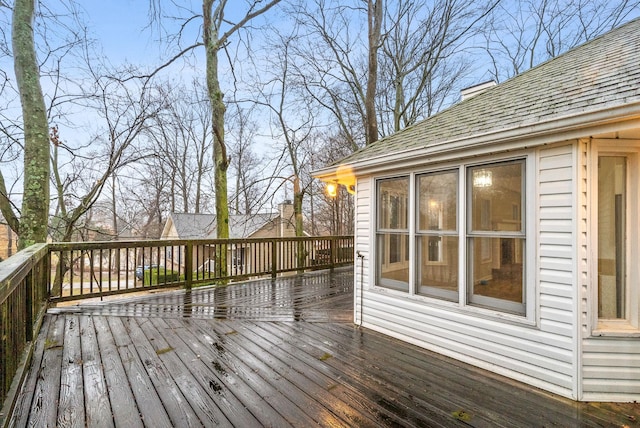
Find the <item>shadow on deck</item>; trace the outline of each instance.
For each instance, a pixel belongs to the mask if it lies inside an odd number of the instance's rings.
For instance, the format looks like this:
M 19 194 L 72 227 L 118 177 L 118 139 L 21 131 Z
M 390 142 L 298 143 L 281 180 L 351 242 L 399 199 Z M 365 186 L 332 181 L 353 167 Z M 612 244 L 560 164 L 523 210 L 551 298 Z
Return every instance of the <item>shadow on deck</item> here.
M 224 287 L 158 293 L 146 296 L 51 309 L 45 318 L 23 389 L 10 422 L 14 426 L 146 426 L 150 427 L 191 426 L 448 426 L 636 426 L 640 411 L 636 405 L 574 403 L 352 324 L 353 280 L 352 268 L 229 285 Z

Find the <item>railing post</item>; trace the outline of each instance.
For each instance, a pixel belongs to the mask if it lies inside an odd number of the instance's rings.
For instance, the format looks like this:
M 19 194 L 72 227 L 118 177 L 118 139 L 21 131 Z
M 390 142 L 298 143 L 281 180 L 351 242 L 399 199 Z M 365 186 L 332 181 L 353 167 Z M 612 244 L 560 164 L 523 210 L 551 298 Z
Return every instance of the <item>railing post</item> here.
M 274 238 L 274 240 L 272 240 L 271 263 L 271 277 L 275 279 L 277 275 L 277 259 L 278 255 L 277 246 L 277 242 Z
M 305 241 L 306 240 L 300 239 L 297 241 L 296 256 L 296 266 L 298 274 L 304 273 L 305 269 L 306 252 Z
M 336 238 L 332 236 L 331 238 L 330 236 L 330 260 L 331 270 L 333 271 L 336 261 L 336 246 L 337 248 L 336 242 Z
M 25 308 L 25 339 L 28 343 L 33 340 L 33 276 L 34 278 L 33 271 L 34 267 L 37 269 L 40 265 L 36 263 L 31 269 L 27 275 L 25 279 Z
M 40 289 L 40 298 L 39 302 L 40 302 L 49 298 L 51 293 L 51 286 L 52 282 L 51 273 L 51 264 L 52 266 L 51 257 L 51 252 L 47 251 L 46 257 L 44 265 L 44 270 L 43 274 L 41 278 Z
M 193 276 L 193 242 L 188 242 L 185 246 L 185 289 L 191 290 L 192 286 Z

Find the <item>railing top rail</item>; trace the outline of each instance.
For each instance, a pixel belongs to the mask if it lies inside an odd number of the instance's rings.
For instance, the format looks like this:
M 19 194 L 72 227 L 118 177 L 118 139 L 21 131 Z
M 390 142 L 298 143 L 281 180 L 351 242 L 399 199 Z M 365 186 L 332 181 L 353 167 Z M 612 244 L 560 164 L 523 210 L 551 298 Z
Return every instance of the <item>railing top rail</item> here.
M 49 244 L 49 251 L 58 251 L 99 249 L 130 248 L 181 245 L 190 244 L 201 245 L 214 244 L 274 242 L 306 241 L 315 240 L 348 239 L 353 238 L 353 235 L 333 235 L 331 236 L 316 236 L 265 238 L 247 238 L 225 239 L 169 239 L 147 240 L 111 241 L 71 242 L 55 242 Z
M 47 254 L 47 243 L 33 245 L 17 253 L 8 259 L 0 263 L 0 302 L 4 302 L 5 300 L 21 282 L 31 270 L 31 268 Z

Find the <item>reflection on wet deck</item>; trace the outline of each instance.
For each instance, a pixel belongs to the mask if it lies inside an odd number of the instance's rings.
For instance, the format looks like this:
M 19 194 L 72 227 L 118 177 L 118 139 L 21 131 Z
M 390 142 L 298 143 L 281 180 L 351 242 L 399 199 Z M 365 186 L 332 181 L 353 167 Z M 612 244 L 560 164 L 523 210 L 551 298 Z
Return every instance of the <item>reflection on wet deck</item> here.
M 73 311 L 96 315 L 156 317 L 180 317 L 267 321 L 353 322 L 353 279 L 350 273 L 353 268 L 342 268 L 328 278 L 326 273 L 319 272 L 269 279 L 258 280 L 224 286 L 199 287 L 189 291 L 181 290 L 159 293 L 113 302 L 87 303 L 53 309 L 48 313 L 73 312 Z
M 636 405 L 574 403 L 354 325 L 351 321 L 353 298 L 351 269 L 233 285 L 222 288 L 195 289 L 190 293 L 176 291 L 123 300 L 57 308 L 47 314 L 35 346 L 32 362 L 10 423 L 14 426 L 99 426 L 146 427 L 235 426 L 239 427 L 332 426 L 488 426 L 492 427 L 533 426 L 612 426 L 633 425 L 640 414 Z

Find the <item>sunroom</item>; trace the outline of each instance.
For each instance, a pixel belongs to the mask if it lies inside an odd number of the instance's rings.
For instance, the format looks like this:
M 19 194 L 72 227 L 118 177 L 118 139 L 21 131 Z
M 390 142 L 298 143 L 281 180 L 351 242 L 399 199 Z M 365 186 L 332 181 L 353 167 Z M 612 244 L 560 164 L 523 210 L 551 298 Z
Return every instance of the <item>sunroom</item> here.
M 640 21 L 636 20 L 501 84 L 491 88 L 413 126 L 377 142 L 315 173 L 319 179 L 356 188 L 356 249 L 354 318 L 356 323 L 563 396 L 586 401 L 640 401 L 640 248 Z

